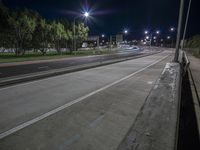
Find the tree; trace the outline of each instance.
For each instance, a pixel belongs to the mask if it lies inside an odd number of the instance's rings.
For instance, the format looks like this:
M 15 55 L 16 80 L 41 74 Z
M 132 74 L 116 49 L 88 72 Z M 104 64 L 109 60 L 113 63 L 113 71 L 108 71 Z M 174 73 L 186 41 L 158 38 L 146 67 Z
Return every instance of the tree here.
M 33 48 L 36 50 L 40 50 L 44 56 L 44 53 L 45 55 L 47 51 L 49 46 L 48 45 L 52 42 L 51 35 L 51 25 L 47 23 L 45 19 L 41 18 L 39 18 L 37 22 L 37 25 L 34 32 L 32 42 Z
M 63 47 L 70 48 L 70 52 L 72 52 L 72 48 L 73 48 L 72 44 L 73 36 L 72 28 L 69 22 L 65 19 L 61 19 L 58 21 L 62 24 L 63 24 L 64 27 L 67 35 L 67 39 L 66 40 L 62 40 L 61 44 L 62 46 Z
M 22 54 L 22 56 L 25 52 L 25 49 L 31 45 L 30 42 L 31 40 L 32 42 L 32 36 L 36 26 L 36 19 L 32 17 L 29 17 L 29 13 L 28 15 L 27 11 L 21 11 L 23 12 L 18 12 L 14 13 L 14 11 L 10 17 L 9 15 L 8 22 L 10 27 L 13 34 L 12 39 L 14 41 L 15 47 L 15 51 L 16 55 Z
M 64 25 L 59 22 L 57 23 L 56 21 L 53 21 L 52 25 L 51 23 L 51 35 L 53 40 L 52 40 L 57 51 L 59 54 L 61 51 L 60 47 L 61 45 L 61 41 L 64 40 L 68 40 L 68 36 L 66 31 L 65 30 Z
M 196 52 L 194 52 L 198 55 L 200 55 L 200 35 L 195 35 L 197 36 L 194 36 L 187 41 L 186 46 L 186 47 L 191 48 L 198 48 Z
M 4 48 L 7 49 L 5 48 L 10 48 L 12 47 L 11 36 L 12 33 L 10 33 L 10 29 L 8 25 L 8 18 L 10 14 L 9 11 L 8 7 L 7 9 L 3 4 L 0 4 L 0 21 L 1 19 L 0 24 L 0 47 Z
M 89 30 L 90 29 L 83 24 L 84 23 L 79 23 L 76 27 L 76 39 L 78 47 L 80 47 L 80 45 L 83 41 L 87 39 Z

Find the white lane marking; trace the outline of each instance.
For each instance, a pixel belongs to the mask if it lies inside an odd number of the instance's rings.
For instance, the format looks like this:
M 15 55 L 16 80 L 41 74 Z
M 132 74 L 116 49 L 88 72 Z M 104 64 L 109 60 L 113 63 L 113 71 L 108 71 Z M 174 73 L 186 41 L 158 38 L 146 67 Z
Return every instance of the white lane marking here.
M 35 83 L 40 82 L 41 82 L 41 80 L 45 81 L 50 79 L 48 78 L 44 78 L 46 79 L 40 79 L 33 81 L 22 83 L 14 85 L 12 85 L 7 87 L 3 87 L 1 88 L 0 86 L 0 91 L 8 89 L 13 88 L 20 86 L 24 85 L 22 86 L 24 86 Z M 58 78 L 58 76 L 54 76 L 49 78 L 53 79 L 54 78 Z M 148 57 L 154 56 L 157 54 L 153 54 L 155 55 L 145 56 Z M 141 59 L 143 58 L 145 57 L 141 57 Z M 170 55 L 169 53 L 168 57 Z
M 72 105 L 82 101 L 87 98 L 102 91 L 115 85 L 133 76 L 138 73 L 139 73 L 152 66 L 167 58 L 170 54 L 158 60 L 143 68 L 133 73 L 118 80 L 103 87 L 99 89 L 85 95 L 79 98 L 74 100 L 59 107 L 44 114 L 22 124 L 8 130 L 0 134 L 0 139 L 1 139 L 18 131 L 22 129 L 39 121 L 56 113 Z
M 46 69 L 50 67 L 48 66 L 40 66 L 42 67 L 38 67 L 38 69 Z

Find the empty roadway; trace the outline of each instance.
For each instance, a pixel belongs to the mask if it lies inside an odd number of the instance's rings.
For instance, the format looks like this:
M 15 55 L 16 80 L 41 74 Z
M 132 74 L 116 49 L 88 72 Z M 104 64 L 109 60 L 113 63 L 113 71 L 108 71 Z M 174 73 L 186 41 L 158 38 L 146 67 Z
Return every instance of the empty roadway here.
M 32 82 L 17 85 L 0 89 L 0 119 L 0 130 L 1 136 L 0 145 L 0 149 L 7 149 L 11 150 L 24 149 L 71 149 L 75 150 L 82 149 L 88 150 L 101 149 L 116 149 L 134 122 L 135 119 L 151 89 L 158 78 L 164 67 L 166 62 L 171 61 L 170 52 L 164 50 L 164 52 L 149 56 L 100 67 L 62 75 Z
M 8 62 L 8 64 L 1 64 L 0 67 L 0 79 L 2 78 L 6 78 L 16 76 L 27 74 L 40 72 L 42 71 L 46 71 L 54 69 L 58 69 L 63 68 L 70 67 L 74 66 L 87 64 L 96 62 L 100 62 L 110 60 L 122 58 L 131 57 L 138 55 L 142 55 L 144 53 L 136 52 L 130 52 L 130 50 L 127 54 L 127 52 L 117 53 L 117 54 L 90 56 L 81 57 L 75 58 L 77 57 L 71 58 L 61 59 L 57 59 L 54 61 L 50 60 L 44 61 L 36 61 L 37 63 L 28 63 L 30 62 L 19 64 L 21 65 L 17 65 L 13 62 L 11 66 Z

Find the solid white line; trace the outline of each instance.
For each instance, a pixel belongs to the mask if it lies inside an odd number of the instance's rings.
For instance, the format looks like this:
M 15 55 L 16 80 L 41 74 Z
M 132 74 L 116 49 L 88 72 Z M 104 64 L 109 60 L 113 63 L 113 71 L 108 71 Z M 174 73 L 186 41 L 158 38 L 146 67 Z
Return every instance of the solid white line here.
M 82 101 L 87 98 L 102 91 L 123 81 L 133 76 L 138 73 L 143 71 L 148 68 L 154 65 L 168 57 L 170 54 L 160 59 L 145 67 L 133 73 L 118 80 L 99 89 L 94 91 L 79 98 L 74 100 L 59 107 L 44 114 L 22 124 L 10 129 L 9 130 L 4 132 L 0 134 L 0 139 L 1 139 L 18 131 L 22 129 L 39 121 L 64 109 L 77 103 Z

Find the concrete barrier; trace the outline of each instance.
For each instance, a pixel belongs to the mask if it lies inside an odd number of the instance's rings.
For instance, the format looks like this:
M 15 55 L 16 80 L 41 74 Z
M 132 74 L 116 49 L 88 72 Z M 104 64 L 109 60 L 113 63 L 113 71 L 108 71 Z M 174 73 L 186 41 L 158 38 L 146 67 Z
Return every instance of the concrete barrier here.
M 119 146 L 119 150 L 129 149 L 144 150 L 176 150 L 178 146 L 180 113 L 181 97 L 182 79 L 189 69 L 190 62 L 185 52 L 184 51 L 180 51 L 179 59 L 179 63 L 170 62 L 172 63 L 167 63 L 160 77 L 153 88 L 137 118 L 133 126 L 127 136 Z M 197 100 L 193 102 L 195 106 L 195 111 L 197 118 L 199 118 L 200 114 L 199 107 L 196 106 Z M 199 132 L 200 134 L 200 119 L 197 119 Z
M 179 122 L 180 99 L 181 87 L 181 65 L 178 63 L 167 63 L 159 79 L 156 83 L 145 103 L 134 124 L 128 135 L 119 147 L 120 150 L 128 149 L 147 150 L 172 150 L 176 149 L 177 145 L 177 141 Z

